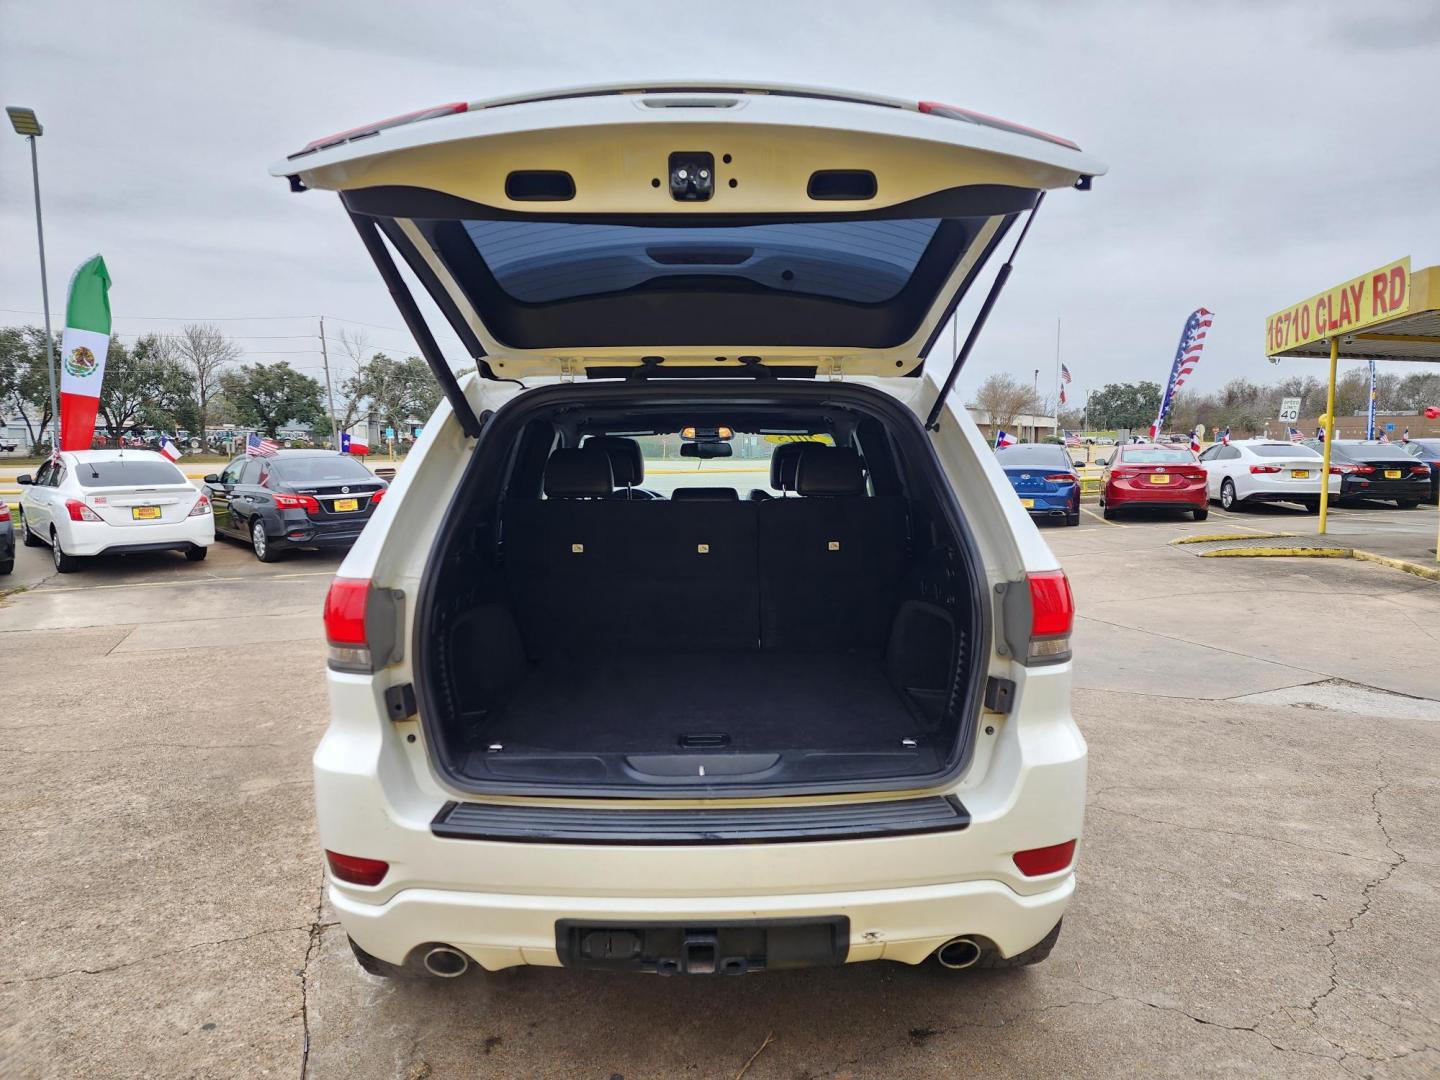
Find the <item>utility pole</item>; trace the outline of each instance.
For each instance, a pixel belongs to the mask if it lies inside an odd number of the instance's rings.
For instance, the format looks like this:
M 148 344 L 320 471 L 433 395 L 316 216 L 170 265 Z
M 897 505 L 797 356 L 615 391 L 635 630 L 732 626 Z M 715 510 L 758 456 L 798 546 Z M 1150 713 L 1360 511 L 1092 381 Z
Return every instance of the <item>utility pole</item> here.
M 324 318 L 322 314 L 319 318 L 320 339 L 322 348 L 322 361 L 325 375 L 329 417 L 331 422 L 332 436 L 331 449 L 339 450 L 340 442 L 333 395 L 330 370 L 328 362 L 328 352 L 324 324 Z
M 47 370 L 52 411 L 51 426 L 51 452 L 58 452 L 60 416 L 58 405 L 56 358 L 50 319 L 50 312 L 38 168 L 37 137 L 44 133 L 33 109 L 13 106 L 6 109 L 16 133 L 26 137 L 30 145 L 36 222 L 42 293 L 42 304 L 48 363 Z

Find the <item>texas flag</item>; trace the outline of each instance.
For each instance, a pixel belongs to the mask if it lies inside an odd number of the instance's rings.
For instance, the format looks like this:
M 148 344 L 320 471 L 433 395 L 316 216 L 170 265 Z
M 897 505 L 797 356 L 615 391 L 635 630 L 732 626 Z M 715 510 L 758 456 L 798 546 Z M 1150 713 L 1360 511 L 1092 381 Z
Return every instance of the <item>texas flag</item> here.
M 1017 441 L 1015 437 L 1002 430 L 997 433 L 995 444 L 995 448 L 1000 449 L 1015 445 Z
M 165 458 L 173 463 L 179 460 L 182 455 L 182 452 L 175 442 L 167 435 L 161 435 L 159 446 L 159 451 Z
M 111 331 L 111 317 L 108 295 L 110 280 L 103 258 L 98 254 L 78 267 L 70 282 L 61 351 L 60 414 L 60 450 L 89 449 L 92 444 Z
M 368 455 L 368 422 L 362 422 L 353 426 L 351 430 L 341 433 L 341 441 L 340 448 L 341 452 L 362 456 Z
M 1190 449 L 1195 453 L 1199 453 L 1202 447 L 1200 435 L 1198 429 L 1192 432 L 1190 438 Z

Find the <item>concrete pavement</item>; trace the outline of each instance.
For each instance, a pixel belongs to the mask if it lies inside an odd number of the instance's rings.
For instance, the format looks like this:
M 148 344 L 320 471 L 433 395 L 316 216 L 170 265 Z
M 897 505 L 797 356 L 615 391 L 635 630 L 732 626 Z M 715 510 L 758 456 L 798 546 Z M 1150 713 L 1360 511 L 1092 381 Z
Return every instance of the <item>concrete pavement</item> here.
M 1440 586 L 1370 564 L 1336 560 L 1205 560 L 1166 545 L 1179 533 L 1221 530 L 1206 524 L 1154 520 L 1045 529 L 1078 593 L 1075 711 L 1091 747 L 1091 795 L 1076 898 L 1052 958 L 1027 972 L 958 974 L 882 963 L 717 981 L 586 975 L 539 968 L 443 983 L 393 984 L 361 974 L 323 902 L 307 758 L 326 720 L 318 607 L 337 558 L 304 552 L 263 567 L 244 548 L 221 543 L 203 565 L 150 556 L 60 578 L 37 549 L 34 587 L 0 604 L 5 703 L 0 721 L 0 953 L 7 961 L 0 975 L 0 1076 L 597 1077 L 735 1077 L 759 1047 L 746 1080 L 947 1075 L 1421 1077 L 1440 1071 L 1440 866 L 1440 783 L 1433 768 L 1440 748 Z

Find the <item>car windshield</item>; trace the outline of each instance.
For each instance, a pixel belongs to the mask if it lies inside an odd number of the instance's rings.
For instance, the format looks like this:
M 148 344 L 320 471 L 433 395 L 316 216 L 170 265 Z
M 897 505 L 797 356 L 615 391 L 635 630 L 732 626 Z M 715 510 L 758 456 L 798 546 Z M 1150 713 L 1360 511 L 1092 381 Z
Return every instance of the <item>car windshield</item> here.
M 1017 445 L 999 450 L 996 454 L 997 459 L 1004 468 L 1055 468 L 1069 470 L 1071 465 L 1068 455 L 1061 446 L 1033 444 L 1031 445 Z
M 1174 464 L 1189 463 L 1194 460 L 1193 454 L 1188 450 L 1168 449 L 1156 447 L 1129 447 L 1122 451 L 1122 460 L 1128 464 Z
M 336 454 L 276 459 L 272 467 L 276 476 L 284 481 L 294 483 L 322 483 L 373 480 L 373 475 L 361 462 L 352 457 Z
M 174 466 L 161 459 L 126 459 L 98 460 L 79 460 L 74 471 L 82 487 L 152 486 L 166 484 L 182 484 L 187 482 L 186 477 Z
M 1316 457 L 1321 456 L 1312 449 L 1299 444 L 1281 443 L 1269 443 L 1265 444 L 1250 445 L 1249 450 L 1258 456 L 1271 458 Z

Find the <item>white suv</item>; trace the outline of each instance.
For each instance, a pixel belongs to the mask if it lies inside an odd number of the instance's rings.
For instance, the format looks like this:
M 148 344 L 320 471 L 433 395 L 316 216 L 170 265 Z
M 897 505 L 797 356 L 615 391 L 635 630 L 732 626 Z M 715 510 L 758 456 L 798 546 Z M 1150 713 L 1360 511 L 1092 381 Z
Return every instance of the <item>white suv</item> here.
M 974 425 L 948 394 L 964 357 L 932 356 L 945 321 L 1003 240 L 1014 253 L 1047 189 L 1086 187 L 1104 168 L 1068 141 L 951 107 L 781 86 L 608 87 L 434 109 L 318 140 L 276 168 L 295 190 L 336 190 L 446 394 L 384 502 L 344 563 L 325 604 L 332 720 L 315 756 L 316 800 L 333 905 L 363 967 L 377 975 L 442 974 L 533 964 L 700 974 L 882 959 L 961 966 L 1033 963 L 1050 952 L 1072 891 L 1084 807 L 1086 746 L 1070 715 L 1070 587 Z M 456 380 L 390 252 L 406 264 L 469 352 L 475 373 Z M 982 323 L 1010 268 L 1007 262 L 980 311 Z

